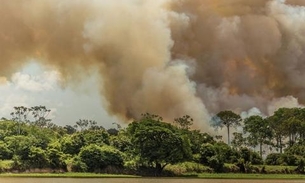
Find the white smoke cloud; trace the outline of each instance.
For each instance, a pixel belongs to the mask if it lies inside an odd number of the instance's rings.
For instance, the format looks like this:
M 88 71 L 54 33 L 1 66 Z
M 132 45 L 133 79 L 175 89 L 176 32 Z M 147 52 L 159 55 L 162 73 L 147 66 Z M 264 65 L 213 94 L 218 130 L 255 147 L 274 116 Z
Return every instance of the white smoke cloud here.
M 39 75 L 34 76 L 27 74 L 18 72 L 14 74 L 13 75 L 11 81 L 12 79 L 12 84 L 18 89 L 20 89 L 32 92 L 41 92 L 45 91 L 54 90 L 55 86 L 59 83 L 60 79 L 60 76 L 58 72 L 56 71 L 47 71 Z
M 187 114 L 194 118 L 196 125 L 205 130 L 208 129 L 209 114 L 225 110 L 232 110 L 238 113 L 245 111 L 252 114 L 251 108 L 255 107 L 265 114 L 283 105 L 274 102 L 291 95 L 301 103 L 305 102 L 304 80 L 305 76 L 305 8 L 303 2 L 295 0 L 243 0 L 184 1 L 168 0 L 142 1 L 136 0 L 123 0 L 119 1 L 107 0 L 94 0 L 89 2 L 81 0 L 29 0 L 27 1 L 1 1 L 0 8 L 2 15 L 0 19 L 0 50 L 1 60 L 0 75 L 8 78 L 27 62 L 25 58 L 36 58 L 42 64 L 58 71 L 64 86 L 77 85 L 92 75 L 92 70 L 97 71 L 99 92 L 105 100 L 108 113 L 117 116 L 126 121 L 138 118 L 142 112 L 156 113 L 169 120 Z M 17 72 L 12 78 L 12 83 L 17 89 L 39 93 L 53 90 L 58 81 L 57 76 L 45 76 L 35 77 Z M 1 79 L 1 83 L 6 83 L 5 79 Z
M 264 116 L 260 110 L 258 108 L 255 107 L 251 108 L 251 109 L 247 111 L 243 111 L 241 114 L 241 118 L 244 119 L 248 118 L 249 117 L 259 115 L 257 116 L 262 116 L 262 117 Z
M 279 99 L 274 99 L 269 103 L 268 108 L 268 115 L 273 115 L 275 111 L 279 109 L 280 108 L 291 108 L 300 107 L 304 107 L 304 105 L 303 105 L 298 102 L 298 99 L 292 96 L 286 96 L 288 97 L 277 98 Z

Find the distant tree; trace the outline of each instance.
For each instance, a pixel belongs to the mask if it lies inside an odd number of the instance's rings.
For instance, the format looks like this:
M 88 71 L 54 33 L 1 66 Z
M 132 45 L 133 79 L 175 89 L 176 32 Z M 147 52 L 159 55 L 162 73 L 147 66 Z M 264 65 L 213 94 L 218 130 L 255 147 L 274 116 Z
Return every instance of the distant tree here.
M 248 138 L 250 139 L 252 145 L 254 146 L 259 145 L 260 151 L 260 156 L 262 157 L 263 150 L 262 152 L 263 143 L 264 144 L 270 144 L 270 141 L 272 137 L 272 131 L 267 120 L 264 119 L 260 116 L 259 116 L 255 115 L 257 116 L 252 116 L 245 119 L 244 122 L 244 132 L 249 134 Z
M 75 129 L 80 128 L 81 131 L 85 130 L 88 126 L 89 124 L 89 120 L 85 119 L 80 119 L 75 123 L 77 124 L 73 127 L 77 128 Z
M 73 126 L 75 127 L 73 128 L 78 129 L 79 127 L 80 131 L 89 130 L 100 130 L 105 128 L 101 126 L 98 126 L 96 121 L 94 120 L 83 119 L 79 119 L 76 123 L 77 124 Z
M 94 120 L 88 120 L 89 124 L 88 126 L 88 130 L 104 130 L 106 129 L 102 126 L 98 126 L 96 121 Z
M 13 113 L 12 111 L 10 115 L 12 116 L 12 120 L 18 122 L 28 122 L 28 115 L 30 111 L 30 109 L 24 106 L 16 106 L 12 109 L 14 109 Z
M 285 146 L 284 139 L 288 137 L 289 141 L 289 146 L 292 146 L 295 142 L 304 140 L 305 134 L 305 109 L 299 108 L 279 108 L 278 110 L 274 112 L 274 114 L 267 119 L 274 134 L 276 143 L 274 146 L 280 150 L 280 154 L 284 150 L 282 150 Z
M 19 123 L 18 126 L 18 133 L 20 136 L 21 132 L 21 123 L 24 122 L 29 122 L 28 118 L 28 114 L 30 111 L 30 109 L 24 106 L 15 106 L 14 109 L 14 111 L 9 114 L 12 116 L 12 120 Z
M 226 127 L 227 129 L 228 141 L 229 146 L 230 144 L 230 128 L 232 127 L 236 127 L 240 125 L 242 119 L 241 119 L 240 115 L 233 113 L 235 112 L 229 111 L 222 111 L 217 114 L 217 115 L 212 118 L 212 127 L 213 125 L 216 129 L 220 127 L 221 128 Z
M 275 147 L 278 152 L 278 149 L 281 154 L 283 151 L 284 145 L 285 147 L 283 140 L 284 142 L 285 136 L 285 127 L 282 125 L 283 121 L 279 116 L 275 115 L 274 115 L 267 118 L 266 119 L 269 123 L 273 133 L 275 141 L 275 143 L 273 143 L 273 147 Z
M 175 118 L 174 121 L 175 125 L 176 123 L 177 125 L 180 129 L 189 130 L 190 128 L 193 124 L 193 120 L 189 115 L 185 115 L 185 116 L 179 118 Z
M 116 125 L 116 128 L 119 130 L 123 129 L 122 128 L 122 127 L 119 123 L 115 122 L 111 124 Z
M 245 138 L 244 138 L 242 133 L 234 132 L 233 135 L 233 140 L 231 142 L 232 146 L 238 149 L 239 149 L 245 145 Z
M 108 134 L 111 135 L 118 135 L 119 132 L 120 131 L 114 128 L 111 128 L 107 130 Z
M 160 122 L 164 119 L 160 116 L 155 114 L 145 113 L 140 115 L 143 116 L 141 118 L 142 122 L 143 120 L 148 121 L 155 121 Z
M 67 125 L 63 128 L 66 130 L 67 134 L 72 134 L 76 132 L 77 131 L 74 127 L 70 125 Z
M 48 123 L 51 122 L 51 119 L 47 119 L 48 115 L 50 114 L 51 110 L 46 108 L 45 106 L 34 106 L 29 109 L 32 114 L 34 118 L 35 119 L 34 124 L 42 128 L 43 127 L 48 127 Z

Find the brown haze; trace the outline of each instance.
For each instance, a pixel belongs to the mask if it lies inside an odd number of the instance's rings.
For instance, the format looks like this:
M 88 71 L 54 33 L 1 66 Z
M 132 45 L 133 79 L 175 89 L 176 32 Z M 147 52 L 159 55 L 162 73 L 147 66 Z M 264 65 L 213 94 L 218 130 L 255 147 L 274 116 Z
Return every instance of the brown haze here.
M 77 84 L 93 70 L 99 70 L 101 95 L 105 96 L 108 112 L 124 119 L 138 118 L 141 113 L 148 112 L 158 114 L 169 120 L 187 114 L 195 119 L 197 127 L 207 128 L 210 114 L 227 109 L 242 112 L 257 106 L 265 115 L 276 110 L 277 106 L 281 106 L 291 103 L 298 105 L 305 102 L 305 1 L 300 0 L 145 0 L 18 0 L 18 1 L 4 0 L 0 2 L 0 53 L 1 57 L 0 82 L 4 82 L 11 74 L 19 69 L 31 58 L 35 58 L 48 67 L 56 68 L 62 75 L 64 84 Z

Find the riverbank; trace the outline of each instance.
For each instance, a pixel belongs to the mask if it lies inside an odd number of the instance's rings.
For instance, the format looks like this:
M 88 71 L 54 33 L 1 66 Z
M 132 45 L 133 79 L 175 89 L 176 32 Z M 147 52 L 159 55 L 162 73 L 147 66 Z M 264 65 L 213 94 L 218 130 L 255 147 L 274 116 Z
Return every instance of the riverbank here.
M 38 178 L 138 178 L 142 176 L 131 175 L 115 174 L 106 174 L 88 173 L 72 173 L 68 172 L 70 173 L 4 173 L 0 174 L 0 177 L 16 177 L 27 178 L 25 177 L 33 178 L 37 177 Z
M 222 173 L 218 174 L 210 173 L 202 173 L 200 174 L 186 174 L 181 176 L 175 177 L 161 177 L 164 178 L 171 179 L 175 178 L 196 179 L 274 179 L 301 180 L 305 179 L 305 175 L 297 174 L 251 174 L 229 173 Z M 144 178 L 146 177 L 131 175 L 106 174 L 84 173 L 2 173 L 4 174 L 0 174 L 0 178 L 2 177 L 31 178 Z

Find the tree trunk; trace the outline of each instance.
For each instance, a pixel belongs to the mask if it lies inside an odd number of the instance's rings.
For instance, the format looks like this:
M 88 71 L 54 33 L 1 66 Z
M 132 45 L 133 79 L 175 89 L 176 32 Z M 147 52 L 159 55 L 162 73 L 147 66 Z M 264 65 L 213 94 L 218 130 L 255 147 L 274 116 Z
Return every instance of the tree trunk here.
M 230 147 L 230 130 L 229 126 L 227 126 L 228 140 L 228 144 Z
M 162 167 L 161 163 L 156 162 L 156 165 L 155 169 L 156 167 L 155 176 L 161 176 L 161 174 L 163 170 L 165 167 L 166 165 L 167 167 L 168 163 L 165 163 Z
M 263 145 L 261 141 L 260 143 L 260 155 L 262 158 L 262 145 Z
M 156 169 L 155 176 L 160 176 L 162 172 L 163 169 L 160 163 L 156 162 Z
M 280 136 L 279 140 L 280 150 L 281 155 L 282 153 L 282 138 Z

